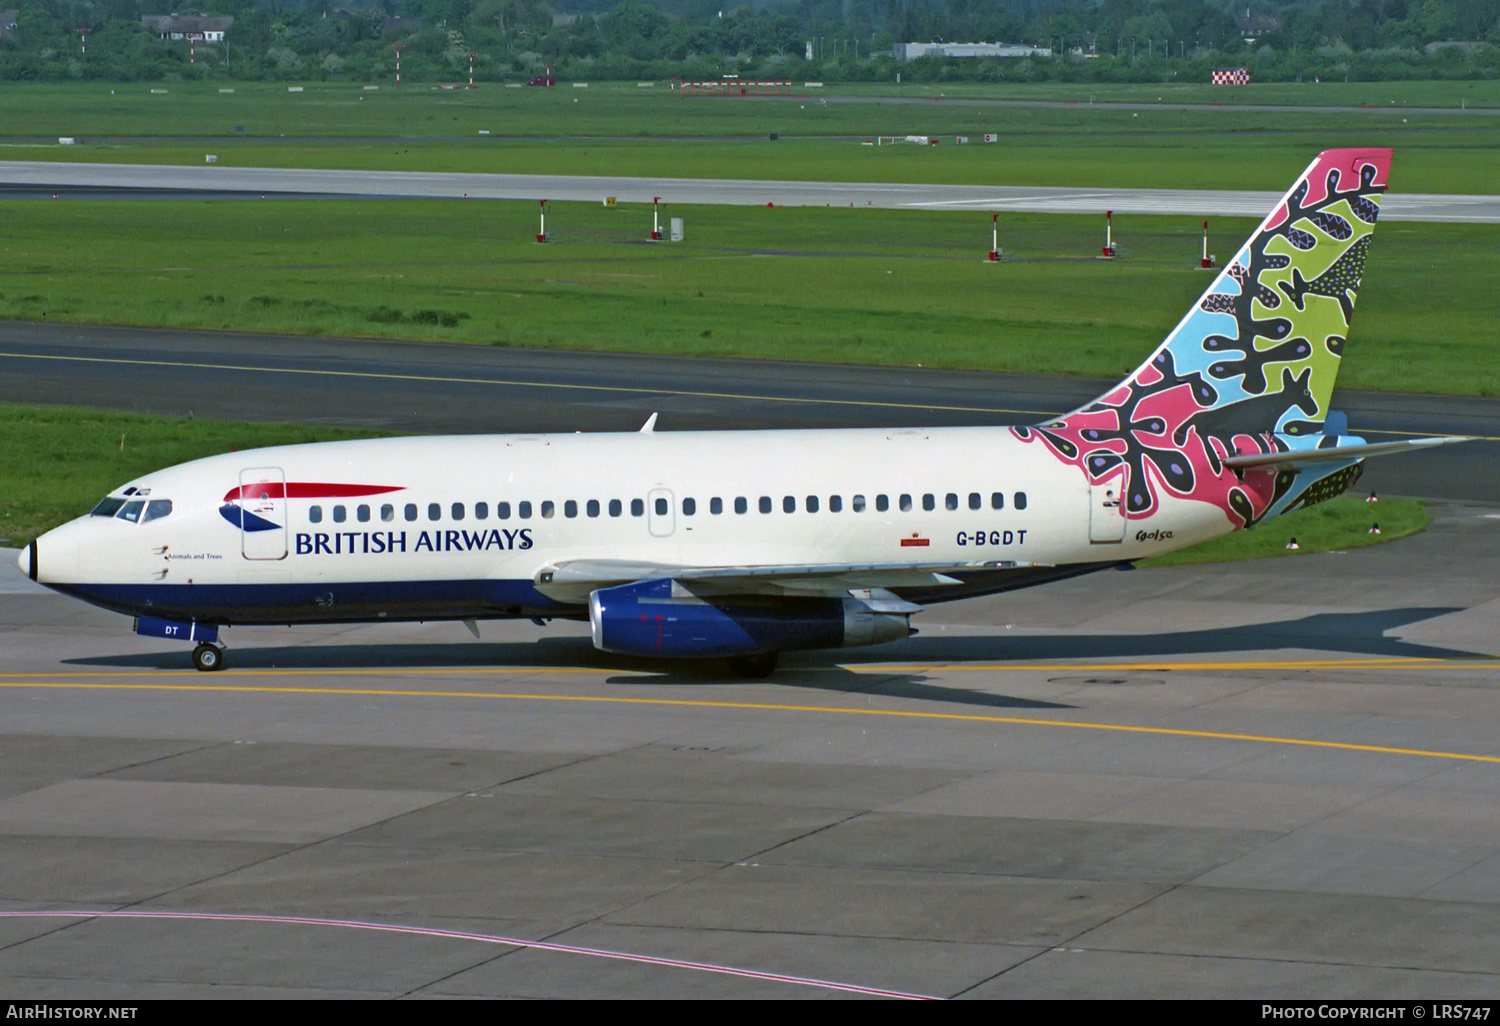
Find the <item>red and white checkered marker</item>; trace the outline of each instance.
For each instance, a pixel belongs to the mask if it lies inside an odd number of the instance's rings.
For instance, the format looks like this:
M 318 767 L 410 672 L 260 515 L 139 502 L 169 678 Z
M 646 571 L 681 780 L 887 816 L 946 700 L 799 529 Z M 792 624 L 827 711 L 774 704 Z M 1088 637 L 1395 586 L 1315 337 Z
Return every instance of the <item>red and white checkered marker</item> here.
M 1232 69 L 1214 69 L 1211 74 L 1211 84 L 1216 85 L 1228 85 L 1245 86 L 1249 84 L 1250 77 L 1248 68 L 1236 68 Z

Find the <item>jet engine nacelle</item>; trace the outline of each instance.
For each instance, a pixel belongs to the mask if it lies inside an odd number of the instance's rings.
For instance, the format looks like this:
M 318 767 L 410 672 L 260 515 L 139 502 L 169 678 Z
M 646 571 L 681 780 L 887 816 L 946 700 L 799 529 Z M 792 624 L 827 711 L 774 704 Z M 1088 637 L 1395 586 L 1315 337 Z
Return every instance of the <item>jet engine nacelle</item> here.
M 652 580 L 591 592 L 589 605 L 593 642 L 602 651 L 650 657 L 737 657 L 785 650 L 861 646 L 903 639 L 912 633 L 906 613 L 878 612 L 854 598 L 797 598 L 736 596 L 731 599 L 700 598 L 673 580 Z

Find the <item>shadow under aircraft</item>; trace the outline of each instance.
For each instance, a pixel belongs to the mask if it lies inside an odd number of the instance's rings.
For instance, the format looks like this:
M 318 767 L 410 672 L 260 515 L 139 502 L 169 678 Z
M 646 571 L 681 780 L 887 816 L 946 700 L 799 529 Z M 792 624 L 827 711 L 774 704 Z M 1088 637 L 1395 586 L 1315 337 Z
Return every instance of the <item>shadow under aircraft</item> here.
M 1143 634 L 1071 634 L 983 636 L 920 636 L 851 658 L 849 652 L 806 653 L 774 682 L 779 686 L 837 694 L 861 694 L 993 708 L 1061 709 L 1070 705 L 927 682 L 925 671 L 903 666 L 886 675 L 870 673 L 883 663 L 1037 662 L 1091 659 L 1152 659 L 1293 649 L 1366 656 L 1430 659 L 1491 658 L 1482 654 L 1403 641 L 1385 636 L 1391 631 L 1460 610 L 1456 607 L 1412 607 L 1351 613 L 1318 613 L 1298 619 L 1201 630 Z M 612 655 L 594 649 L 585 637 L 509 643 L 451 644 L 343 644 L 255 647 L 236 650 L 238 669 L 366 670 L 515 668 L 543 673 L 552 668 L 580 667 L 625 674 L 605 678 L 612 685 L 746 685 L 713 661 L 657 661 Z M 67 659 L 70 665 L 174 670 L 181 661 L 173 651 Z

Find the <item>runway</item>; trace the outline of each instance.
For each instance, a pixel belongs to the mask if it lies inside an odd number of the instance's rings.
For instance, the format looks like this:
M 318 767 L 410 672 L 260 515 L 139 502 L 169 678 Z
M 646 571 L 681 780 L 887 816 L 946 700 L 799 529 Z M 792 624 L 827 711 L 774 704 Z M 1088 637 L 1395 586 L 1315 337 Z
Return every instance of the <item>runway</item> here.
M 0 986 L 15 997 L 815 997 L 874 993 L 938 997 L 1491 998 L 1500 984 L 1500 624 L 1500 504 L 1440 504 L 1430 532 L 1374 548 L 1228 565 L 1113 573 L 927 610 L 918 637 L 875 649 L 790 655 L 773 680 L 746 684 L 707 666 L 664 668 L 599 654 L 580 625 L 482 624 L 478 643 L 455 624 L 228 630 L 229 669 L 212 677 L 187 670 L 186 648 L 129 634 L 129 621 L 38 589 L 0 558 Z
M 918 369 L 590 354 L 474 346 L 0 321 L 0 401 L 77 405 L 169 416 L 332 424 L 411 433 L 624 431 L 637 429 L 652 412 L 660 413 L 659 430 L 809 427 L 892 427 L 1034 423 L 1077 407 L 1101 394 L 1111 381 Z M 1415 455 L 1370 460 L 1359 488 L 1386 494 L 1500 503 L 1500 486 L 1492 470 L 1500 461 L 1500 400 L 1490 398 L 1337 391 L 1333 407 L 1348 412 L 1351 430 L 1375 442 L 1417 436 L 1474 435 L 1482 440 Z
M 1106 208 L 1120 213 L 1263 217 L 1280 198 L 1280 192 L 858 183 L 373 171 L 240 168 L 222 165 L 186 166 L 0 161 L 0 189 L 65 189 L 147 196 L 160 193 L 258 196 L 269 195 L 578 201 L 596 203 L 611 195 L 621 202 L 650 204 L 655 196 L 670 204 L 814 206 L 832 205 L 894 209 L 962 210 L 1097 214 Z M 1500 223 L 1500 195 L 1392 194 L 1382 201 L 1381 218 L 1385 221 Z

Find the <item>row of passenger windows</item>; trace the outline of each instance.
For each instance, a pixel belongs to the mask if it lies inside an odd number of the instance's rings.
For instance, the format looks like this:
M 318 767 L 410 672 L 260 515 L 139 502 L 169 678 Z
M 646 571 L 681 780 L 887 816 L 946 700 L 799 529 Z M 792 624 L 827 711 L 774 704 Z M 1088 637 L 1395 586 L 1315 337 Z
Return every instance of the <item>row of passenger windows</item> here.
M 801 498 L 783 495 L 779 505 L 783 513 L 817 513 L 824 509 L 833 514 L 846 509 L 843 495 L 826 496 L 810 495 Z M 531 519 L 537 512 L 543 520 L 555 517 L 557 505 L 551 500 L 539 502 L 539 510 L 529 501 L 498 502 L 493 506 L 496 520 Z M 605 512 L 615 519 L 624 515 L 626 506 L 619 498 L 603 503 L 593 498 L 581 504 L 585 516 L 595 519 Z M 449 505 L 449 520 L 464 521 L 471 512 L 474 520 L 489 520 L 491 509 L 489 502 L 475 502 L 471 510 L 462 502 Z M 942 509 L 956 511 L 966 504 L 968 510 L 984 509 L 985 495 L 971 491 L 964 502 L 958 493 L 948 493 L 942 497 Z M 377 514 L 370 505 L 360 504 L 353 509 L 355 521 L 366 524 Z M 417 503 L 406 503 L 400 512 L 405 521 L 414 522 L 421 518 L 421 509 Z M 664 517 L 672 511 L 668 497 L 658 496 L 653 499 L 653 513 Z M 695 498 L 682 498 L 680 512 L 688 518 L 697 515 L 700 506 Z M 892 506 L 891 496 L 879 493 L 873 497 L 873 510 L 886 513 Z M 726 509 L 726 500 L 717 496 L 706 501 L 709 515 L 722 515 Z M 379 506 L 378 515 L 381 522 L 395 522 L 398 510 L 391 503 Z M 857 513 L 867 510 L 867 496 L 858 494 L 849 497 L 848 510 Z M 923 511 L 935 511 L 940 500 L 935 493 L 925 493 L 918 500 Z M 729 500 L 734 514 L 747 514 L 750 509 L 750 499 L 742 496 Z M 426 520 L 435 522 L 443 520 L 443 506 L 439 502 L 426 505 Z M 915 508 L 913 495 L 903 494 L 896 497 L 896 509 L 907 513 Z M 330 510 L 332 523 L 346 523 L 349 513 L 344 505 L 333 505 Z M 568 499 L 561 504 L 564 518 L 577 518 L 581 503 Z M 769 496 L 760 496 L 756 505 L 762 515 L 772 513 L 778 504 Z M 629 499 L 629 515 L 642 518 L 646 511 L 645 499 Z M 1003 510 L 1007 504 L 1003 492 L 991 492 L 988 504 L 991 510 Z M 1015 492 L 1011 498 L 1016 511 L 1028 508 L 1026 492 Z M 309 507 L 309 522 L 322 523 L 325 514 L 320 504 Z

